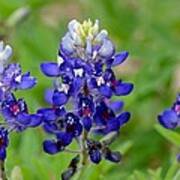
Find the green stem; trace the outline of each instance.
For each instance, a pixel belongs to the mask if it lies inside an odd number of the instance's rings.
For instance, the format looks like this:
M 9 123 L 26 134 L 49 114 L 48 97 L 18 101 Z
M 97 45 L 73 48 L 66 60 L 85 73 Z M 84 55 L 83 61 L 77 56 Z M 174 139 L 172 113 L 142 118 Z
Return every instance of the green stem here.
M 83 131 L 83 133 L 81 141 L 81 151 L 82 149 L 81 155 L 81 159 L 79 171 L 78 178 L 76 179 L 80 180 L 83 179 L 83 175 L 85 170 L 87 166 L 88 160 L 88 154 L 86 146 L 86 141 L 88 136 L 88 132 L 87 131 Z
M 7 180 L 6 174 L 5 171 L 4 161 L 1 160 L 0 163 L 0 179 L 3 180 Z

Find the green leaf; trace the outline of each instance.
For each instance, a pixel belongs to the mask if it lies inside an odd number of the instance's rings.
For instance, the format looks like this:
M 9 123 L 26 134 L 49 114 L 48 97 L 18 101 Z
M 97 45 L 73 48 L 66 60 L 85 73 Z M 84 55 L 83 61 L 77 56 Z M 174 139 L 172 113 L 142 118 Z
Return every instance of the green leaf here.
M 162 169 L 160 166 L 157 170 L 153 170 L 149 169 L 148 172 L 152 178 L 150 179 L 155 180 L 162 180 L 161 176 L 162 170 Z
M 173 180 L 179 180 L 180 178 L 180 171 L 179 169 L 173 178 Z
M 156 123 L 155 128 L 158 132 L 159 133 L 169 141 L 172 143 L 177 146 L 180 146 L 180 135 L 177 133 L 171 130 L 166 129 L 161 126 L 162 125 L 157 124 Z
M 172 178 L 176 175 L 175 174 L 180 167 L 180 166 L 176 159 L 175 159 L 173 163 L 168 170 L 166 176 L 165 175 L 165 180 L 169 180 L 174 179 Z
M 23 177 L 21 169 L 19 166 L 15 166 L 12 171 L 11 174 L 10 180 L 23 180 Z

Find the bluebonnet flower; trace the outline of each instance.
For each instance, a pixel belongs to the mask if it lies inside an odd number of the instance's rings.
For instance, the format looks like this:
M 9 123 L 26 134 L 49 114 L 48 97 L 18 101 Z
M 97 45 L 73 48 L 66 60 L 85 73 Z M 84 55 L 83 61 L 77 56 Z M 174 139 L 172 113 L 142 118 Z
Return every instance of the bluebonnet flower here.
M 116 163 L 120 161 L 121 157 L 120 153 L 111 151 L 108 146 L 115 138 L 119 132 L 121 127 L 130 120 L 130 113 L 122 111 L 124 103 L 121 101 L 112 101 L 111 96 L 124 96 L 129 94 L 133 89 L 133 83 L 125 82 L 120 79 L 116 78 L 112 68 L 123 63 L 128 56 L 128 52 L 124 51 L 116 54 L 114 45 L 108 36 L 108 32 L 105 30 L 99 30 L 99 23 L 97 19 L 94 24 L 90 20 L 85 21 L 81 24 L 76 20 L 72 20 L 68 25 L 68 31 L 61 40 L 58 52 L 57 62 L 43 62 L 40 67 L 42 72 L 47 76 L 53 78 L 53 88 L 46 91 L 45 96 L 46 101 L 52 105 L 47 108 L 42 108 L 37 111 L 37 114 L 41 116 L 44 130 L 49 134 L 54 135 L 54 139 L 49 139 L 44 141 L 43 146 L 46 153 L 55 154 L 61 151 L 66 151 L 73 140 L 77 141 L 80 147 L 80 154 L 90 159 L 94 163 L 99 163 L 103 158 Z M 96 134 L 110 138 L 104 142 L 102 142 L 92 138 Z M 74 174 L 71 172 L 66 172 L 65 175 Z
M 4 46 L 4 44 L 1 40 L 0 45 L 0 101 L 4 100 L 7 93 L 8 94 L 13 91 L 20 89 L 28 89 L 33 87 L 36 83 L 36 79 L 29 74 L 31 73 L 28 72 L 24 74 L 22 74 L 21 66 L 19 64 L 13 63 L 9 64 L 9 60 L 12 54 L 12 48 L 8 45 Z
M 9 63 L 9 60 L 12 54 L 12 48 L 8 45 L 3 46 L 5 45 L 4 44 L 1 40 L 0 45 L 0 112 L 4 121 L 4 122 L 1 123 L 0 128 L 0 158 L 3 162 L 4 161 L 6 157 L 6 149 L 8 145 L 9 140 L 8 139 L 8 134 L 14 131 L 19 132 L 24 130 L 29 127 L 35 127 L 41 124 L 41 116 L 37 114 L 31 114 L 28 112 L 28 108 L 26 102 L 22 99 L 24 98 L 19 99 L 16 99 L 14 92 L 17 90 L 22 90 L 32 88 L 36 84 L 36 80 L 35 78 L 31 76 L 29 72 L 23 74 L 20 65 L 16 63 Z
M 171 108 L 168 108 L 163 111 L 158 117 L 158 119 L 161 125 L 168 129 L 174 129 L 180 125 L 180 94 L 178 94 L 177 97 L 176 101 L 174 103 Z
M 6 96 L 6 100 L 3 101 L 1 107 L 1 112 L 4 119 L 8 126 L 11 130 L 21 131 L 27 128 L 28 127 L 33 127 L 38 126 L 41 122 L 41 118 L 39 115 L 35 114 L 28 114 L 28 109 L 26 103 L 23 99 L 19 99 L 17 100 L 13 94 L 8 94 L 10 95 Z

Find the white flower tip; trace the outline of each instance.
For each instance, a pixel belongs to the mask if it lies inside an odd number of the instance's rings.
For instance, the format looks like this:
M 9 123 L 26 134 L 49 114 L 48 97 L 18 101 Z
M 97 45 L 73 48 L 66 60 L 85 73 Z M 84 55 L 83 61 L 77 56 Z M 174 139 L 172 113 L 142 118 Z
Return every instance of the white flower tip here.
M 7 45 L 6 45 L 4 50 L 3 53 L 4 60 L 5 58 L 6 60 L 10 58 L 12 55 L 13 50 L 12 50 L 11 46 Z
M 0 52 L 3 51 L 4 46 L 4 42 L 2 41 L 0 41 Z
M 0 60 L 4 65 L 11 56 L 13 51 L 10 45 L 8 45 L 4 46 L 4 42 L 2 41 L 0 41 Z

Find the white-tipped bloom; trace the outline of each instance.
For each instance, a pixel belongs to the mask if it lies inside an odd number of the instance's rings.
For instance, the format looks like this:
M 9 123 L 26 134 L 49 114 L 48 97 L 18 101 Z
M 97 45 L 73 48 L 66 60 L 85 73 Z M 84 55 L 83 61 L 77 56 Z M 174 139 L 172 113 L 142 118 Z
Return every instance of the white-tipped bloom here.
M 4 69 L 4 68 L 8 63 L 9 59 L 12 55 L 12 51 L 13 53 L 11 46 L 7 45 L 4 46 L 4 42 L 2 41 L 0 41 L 0 73 L 2 73 Z
M 90 61 L 94 62 L 100 58 L 108 58 L 112 55 L 114 51 L 114 47 L 112 43 L 109 39 L 108 37 L 108 33 L 105 29 L 101 30 L 99 28 L 99 21 L 97 20 L 93 23 L 90 19 L 86 20 L 81 23 L 74 19 L 68 23 L 68 31 L 62 39 L 61 45 L 62 55 L 64 52 L 64 54 L 83 59 L 85 61 Z

